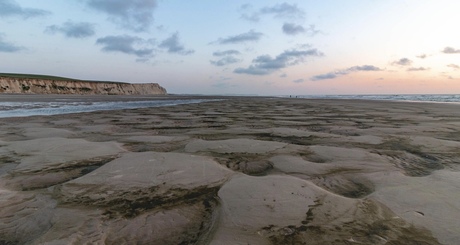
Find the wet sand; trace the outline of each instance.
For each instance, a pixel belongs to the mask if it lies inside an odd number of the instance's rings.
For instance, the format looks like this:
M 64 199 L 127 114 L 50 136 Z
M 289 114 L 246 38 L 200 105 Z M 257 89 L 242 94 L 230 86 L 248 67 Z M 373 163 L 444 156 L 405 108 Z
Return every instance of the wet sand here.
M 460 105 L 446 104 L 342 100 L 318 100 L 271 98 L 232 97 L 227 100 L 177 106 L 45 116 L 0 119 L 0 244 L 456 244 L 460 236 Z

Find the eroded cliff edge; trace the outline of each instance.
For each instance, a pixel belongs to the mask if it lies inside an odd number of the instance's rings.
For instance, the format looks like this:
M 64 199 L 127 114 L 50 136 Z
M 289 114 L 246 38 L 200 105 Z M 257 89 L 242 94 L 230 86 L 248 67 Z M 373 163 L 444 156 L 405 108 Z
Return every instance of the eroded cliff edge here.
M 156 83 L 134 84 L 129 83 L 109 82 L 84 81 L 76 80 L 58 80 L 46 79 L 24 78 L 20 78 L 0 76 L 0 93 L 16 93 L 39 94 L 74 94 L 97 95 L 101 94 L 106 95 L 164 95 L 167 93 L 166 89 Z

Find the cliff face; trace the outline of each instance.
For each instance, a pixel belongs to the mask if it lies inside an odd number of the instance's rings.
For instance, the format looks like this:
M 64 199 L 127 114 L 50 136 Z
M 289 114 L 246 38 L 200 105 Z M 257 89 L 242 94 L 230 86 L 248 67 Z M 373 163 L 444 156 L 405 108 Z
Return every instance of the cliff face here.
M 0 93 L 15 93 L 38 94 L 75 94 L 96 95 L 100 94 L 109 95 L 163 95 L 167 93 L 165 89 L 156 83 L 140 84 L 121 83 L 109 82 L 95 82 L 72 80 L 49 80 L 43 79 L 4 77 L 0 76 Z

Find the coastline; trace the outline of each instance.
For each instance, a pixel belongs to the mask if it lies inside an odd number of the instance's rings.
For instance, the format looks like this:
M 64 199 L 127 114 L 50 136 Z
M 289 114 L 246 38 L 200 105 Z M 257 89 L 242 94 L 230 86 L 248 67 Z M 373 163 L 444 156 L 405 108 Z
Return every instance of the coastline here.
M 423 96 L 440 97 L 435 100 L 411 100 L 407 98 L 402 100 L 388 98 L 396 96 L 394 95 L 384 95 L 385 98 L 377 98 L 373 95 L 348 95 L 326 96 L 301 96 L 297 97 L 279 96 L 212 95 L 178 95 L 174 94 L 162 95 L 101 95 L 43 94 L 12 94 L 4 93 L 0 95 L 0 118 L 19 116 L 42 116 L 64 114 L 85 112 L 100 111 L 142 108 L 162 106 L 154 104 L 157 100 L 160 104 L 168 101 L 172 102 L 166 106 L 175 105 L 173 101 L 179 101 L 177 104 L 190 103 L 197 103 L 215 100 L 219 100 L 243 98 L 268 98 L 283 99 L 312 100 L 355 101 L 365 103 L 369 101 L 391 102 L 441 104 L 449 104 L 460 105 L 460 97 L 457 95 L 423 95 Z M 35 109 L 40 108 L 47 109 L 52 107 L 53 112 L 26 113 L 29 108 Z M 12 107 L 22 110 L 22 112 L 14 113 L 16 115 L 11 115 L 2 116 L 1 113 L 5 111 L 10 111 Z M 71 105 L 61 112 L 57 108 L 66 106 Z M 85 109 L 81 109 L 76 106 L 84 104 Z M 420 96 L 422 95 L 396 95 L 398 96 Z M 91 109 L 91 105 L 98 105 Z M 22 103 L 25 107 L 21 108 Z M 138 104 L 144 102 L 146 104 Z M 107 106 L 103 106 L 105 102 Z M 453 98 L 446 98 L 448 96 Z M 102 106 L 103 108 L 97 108 Z
M 380 244 L 390 243 L 453 244 L 460 239 L 460 202 L 458 178 L 460 171 L 460 113 L 456 104 L 397 102 L 393 101 L 305 99 L 265 97 L 225 97 L 226 100 L 174 106 L 58 115 L 0 119 L 0 200 L 1 241 L 37 244 L 47 242 L 71 242 L 108 243 L 115 241 L 136 241 L 140 243 L 177 244 L 181 242 L 189 243 L 232 244 L 237 242 L 255 244 L 288 244 L 298 242 L 313 244 L 358 242 Z
M 460 103 L 460 95 L 456 94 L 373 94 L 361 94 L 359 95 L 313 95 L 299 96 L 300 98 L 313 99 L 317 98 L 326 99 L 347 99 L 370 100 L 391 101 L 404 102 L 422 102 L 445 103 L 456 103 L 456 104 Z

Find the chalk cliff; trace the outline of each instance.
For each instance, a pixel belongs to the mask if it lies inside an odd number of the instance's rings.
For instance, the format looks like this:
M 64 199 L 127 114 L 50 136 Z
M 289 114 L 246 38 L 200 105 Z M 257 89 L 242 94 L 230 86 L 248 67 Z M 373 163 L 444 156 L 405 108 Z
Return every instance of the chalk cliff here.
M 163 95 L 167 93 L 165 89 L 156 83 L 136 84 L 112 82 L 78 81 L 80 80 L 58 80 L 46 79 L 24 78 L 20 78 L 0 76 L 0 93 L 15 93 L 38 94 L 75 94 L 96 95 L 100 94 L 111 95 Z

